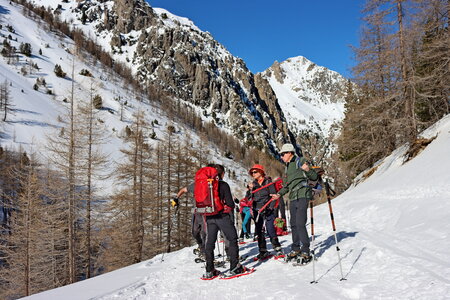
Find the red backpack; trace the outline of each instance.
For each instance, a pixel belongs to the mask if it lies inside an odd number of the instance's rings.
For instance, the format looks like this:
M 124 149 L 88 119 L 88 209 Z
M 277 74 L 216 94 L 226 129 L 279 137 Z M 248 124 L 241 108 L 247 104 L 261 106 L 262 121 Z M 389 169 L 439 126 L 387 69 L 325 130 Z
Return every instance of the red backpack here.
M 216 169 L 212 167 L 205 167 L 198 170 L 195 176 L 194 196 L 196 205 L 196 212 L 208 216 L 217 214 L 224 209 L 224 205 L 219 196 L 218 186 L 219 187 L 218 173 Z

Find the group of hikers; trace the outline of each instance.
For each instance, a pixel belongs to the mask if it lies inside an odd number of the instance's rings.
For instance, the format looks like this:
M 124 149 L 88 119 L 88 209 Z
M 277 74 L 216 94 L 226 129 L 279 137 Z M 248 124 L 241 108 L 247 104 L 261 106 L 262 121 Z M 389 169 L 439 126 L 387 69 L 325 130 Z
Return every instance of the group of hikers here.
M 237 276 L 249 270 L 239 262 L 238 234 L 234 224 L 234 210 L 238 201 L 242 220 L 241 240 L 250 237 L 250 219 L 254 220 L 255 236 L 257 240 L 259 252 L 255 259 L 264 260 L 273 255 L 267 250 L 266 237 L 267 233 L 276 257 L 284 257 L 285 253 L 278 239 L 274 223 L 277 214 L 278 204 L 282 204 L 282 212 L 284 212 L 283 196 L 289 193 L 290 221 L 292 236 L 291 250 L 287 255 L 286 260 L 301 259 L 306 262 L 311 261 L 309 236 L 306 228 L 308 203 L 313 197 L 311 188 L 308 184 L 308 180 L 317 180 L 318 175 L 304 157 L 298 157 L 293 144 L 284 144 L 280 151 L 281 158 L 285 164 L 285 174 L 281 188 L 266 175 L 264 167 L 258 164 L 254 165 L 249 171 L 249 175 L 252 179 L 247 188 L 246 196 L 240 201 L 234 200 L 228 183 L 223 180 L 225 173 L 224 167 L 219 164 L 212 164 L 199 170 L 193 183 L 179 191 L 173 201 L 173 205 L 178 205 L 178 199 L 186 192 L 193 193 L 196 204 L 192 218 L 192 233 L 199 247 L 199 256 L 204 258 L 206 262 L 206 272 L 202 278 L 206 280 L 218 277 L 220 273 L 214 266 L 214 251 L 219 230 L 224 237 L 225 251 L 230 263 L 230 270 L 228 276 Z M 208 204 L 203 206 L 200 199 L 207 199 Z

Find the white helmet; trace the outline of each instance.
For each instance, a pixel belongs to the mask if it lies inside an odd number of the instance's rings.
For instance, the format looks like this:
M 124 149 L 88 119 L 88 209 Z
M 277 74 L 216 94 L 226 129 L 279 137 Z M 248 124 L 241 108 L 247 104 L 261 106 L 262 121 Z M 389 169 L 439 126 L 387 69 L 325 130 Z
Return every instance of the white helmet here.
M 291 144 L 284 144 L 281 149 L 280 152 L 280 153 L 291 152 L 295 153 L 295 149 L 293 145 Z

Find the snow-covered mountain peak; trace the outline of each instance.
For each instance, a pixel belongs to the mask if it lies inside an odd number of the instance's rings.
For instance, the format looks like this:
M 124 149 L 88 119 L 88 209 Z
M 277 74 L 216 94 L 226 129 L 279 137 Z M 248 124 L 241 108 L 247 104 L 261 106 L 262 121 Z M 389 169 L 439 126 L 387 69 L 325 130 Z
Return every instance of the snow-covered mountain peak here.
M 286 116 L 290 126 L 297 135 L 303 130 L 310 130 L 320 134 L 325 137 L 330 136 L 332 126 L 336 126 L 344 117 L 345 92 L 347 80 L 338 73 L 317 65 L 303 56 L 296 56 L 288 59 L 280 63 L 276 62 L 269 68 L 265 71 L 261 75 L 268 80 L 278 99 L 281 107 Z

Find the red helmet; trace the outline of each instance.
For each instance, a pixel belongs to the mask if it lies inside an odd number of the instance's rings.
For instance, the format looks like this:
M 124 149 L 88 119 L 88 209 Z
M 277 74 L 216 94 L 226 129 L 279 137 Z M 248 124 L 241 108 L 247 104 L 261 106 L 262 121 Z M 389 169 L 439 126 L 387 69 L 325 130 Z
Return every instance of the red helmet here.
M 256 164 L 249 170 L 249 174 L 251 175 L 252 171 L 255 170 L 259 171 L 260 172 L 264 175 L 265 175 L 264 167 L 262 165 Z

